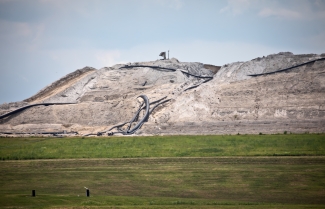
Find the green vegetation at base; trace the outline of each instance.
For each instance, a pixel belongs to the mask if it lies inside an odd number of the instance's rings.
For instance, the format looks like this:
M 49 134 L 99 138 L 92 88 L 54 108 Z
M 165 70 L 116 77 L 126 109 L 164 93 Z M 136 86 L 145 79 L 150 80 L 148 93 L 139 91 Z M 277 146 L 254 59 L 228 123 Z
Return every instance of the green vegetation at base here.
M 325 134 L 290 134 L 268 135 L 256 135 L 198 136 L 161 136 L 139 137 L 109 137 L 37 138 L 0 138 L 0 197 L 0 208 L 176 208 L 325 208 L 324 194 L 325 188 Z M 85 196 L 85 186 L 90 189 L 90 197 Z M 31 190 L 36 190 L 36 197 L 31 197 Z
M 0 161 L 0 207 L 7 208 L 52 208 L 80 207 L 131 208 L 280 208 L 320 208 L 325 206 L 324 192 L 325 184 L 325 157 L 308 156 L 300 157 L 224 157 L 202 158 L 144 158 L 122 159 L 72 159 L 48 160 Z M 83 186 L 90 188 L 90 197 L 85 197 L 86 191 Z M 36 197 L 31 197 L 31 190 L 36 190 Z
M 277 135 L 236 135 L 214 136 L 158 136 L 136 137 L 115 137 L 51 138 L 0 138 L 0 160 L 50 159 L 95 158 L 132 158 L 155 157 L 205 157 L 228 156 L 321 156 L 325 155 L 325 134 L 282 134 Z

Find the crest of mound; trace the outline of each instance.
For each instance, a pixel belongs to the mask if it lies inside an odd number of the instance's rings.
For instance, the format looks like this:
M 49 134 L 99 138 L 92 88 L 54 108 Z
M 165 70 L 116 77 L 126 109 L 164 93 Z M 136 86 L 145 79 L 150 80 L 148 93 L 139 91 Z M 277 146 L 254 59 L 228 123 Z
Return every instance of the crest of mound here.
M 33 96 L 29 98 L 24 100 L 24 102 L 34 103 L 51 102 L 56 99 L 56 102 L 67 102 L 71 101 L 76 100 L 74 95 L 72 94 L 71 93 L 71 88 L 89 81 L 89 77 L 92 77 L 91 74 L 95 73 L 96 69 L 90 67 L 86 67 L 82 69 L 79 69 L 67 75 L 47 86 L 41 90 L 36 94 Z M 59 97 L 68 97 L 69 94 L 70 98 L 64 99 Z
M 126 65 L 116 65 L 111 67 L 107 67 L 97 70 L 93 68 L 87 67 L 75 71 L 62 78 L 46 87 L 32 97 L 23 101 L 33 103 L 57 103 L 100 102 L 121 98 L 125 98 L 132 95 L 137 95 L 140 91 L 152 89 L 158 86 L 169 85 L 174 85 L 186 82 L 191 83 L 199 79 L 197 79 L 192 76 L 182 73 L 182 71 L 195 75 L 202 76 L 213 76 L 213 72 L 210 70 L 205 68 L 202 63 L 179 62 L 177 59 L 173 58 L 169 60 L 159 60 L 152 62 L 143 62 L 129 63 Z
M 228 83 L 236 81 L 249 79 L 252 77 L 248 76 L 254 74 L 259 74 L 272 72 L 290 67 L 325 57 L 325 55 L 309 54 L 295 55 L 290 52 L 281 52 L 277 54 L 272 54 L 265 57 L 259 57 L 247 62 L 236 62 L 229 64 L 223 65 L 219 71 L 215 76 L 214 81 L 220 83 Z
M 133 98 L 138 95 L 143 94 L 156 98 L 160 96 L 162 97 L 170 94 L 175 91 L 180 84 L 192 85 L 201 79 L 188 74 L 200 76 L 213 76 L 213 72 L 205 68 L 202 63 L 190 63 L 180 62 L 175 59 L 170 60 L 160 60 L 152 62 L 143 62 L 129 63 L 125 65 L 116 65 L 112 67 L 99 69 L 97 73 L 96 81 L 83 95 L 80 99 L 80 102 L 99 102 L 129 98 Z

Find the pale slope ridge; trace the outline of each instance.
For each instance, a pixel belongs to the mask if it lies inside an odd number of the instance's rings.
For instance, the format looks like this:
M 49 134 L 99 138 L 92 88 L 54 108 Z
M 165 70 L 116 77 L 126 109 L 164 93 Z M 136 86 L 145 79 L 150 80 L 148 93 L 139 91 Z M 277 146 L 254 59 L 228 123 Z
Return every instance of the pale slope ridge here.
M 11 116 L 1 121 L 0 123 L 9 125 L 10 132 L 18 127 L 20 131 L 27 124 L 36 124 L 32 127 L 37 127 L 36 123 L 40 124 L 39 130 L 41 130 L 43 124 L 58 124 L 62 124 L 62 128 L 77 129 L 78 131 L 95 127 L 101 127 L 106 128 L 121 122 L 125 122 L 131 118 L 138 105 L 136 98 L 141 94 L 148 95 L 151 102 L 166 96 L 171 99 L 177 96 L 177 92 L 181 91 L 190 86 L 199 83 L 202 79 L 189 75 L 188 73 L 198 76 L 207 76 L 211 78 L 215 73 L 208 69 L 205 69 L 203 63 L 180 62 L 175 59 L 168 60 L 160 60 L 149 62 L 128 63 L 133 67 L 128 69 L 122 68 L 126 65 L 118 65 L 103 68 L 89 75 L 70 86 L 63 91 L 47 98 L 42 102 L 53 103 L 61 103 L 73 102 L 78 104 L 72 105 L 65 105 L 48 107 L 44 106 L 35 107 L 25 110 L 23 113 Z M 159 66 L 154 69 L 149 66 Z M 169 68 L 173 70 L 167 70 L 163 68 Z M 2 129 L 7 127 L 3 124 Z M 186 72 L 185 75 L 182 71 Z
M 280 53 L 275 55 L 270 55 L 266 58 L 259 58 L 246 62 L 238 62 L 223 66 L 210 82 L 205 83 L 189 92 L 183 92 L 177 96 L 172 104 L 161 111 L 153 115 L 154 120 L 152 124 L 147 124 L 143 130 L 144 133 L 159 134 L 173 134 L 177 133 L 200 134 L 257 133 L 280 133 L 285 131 L 300 132 L 325 132 L 325 61 L 321 60 L 289 70 L 289 71 L 257 77 L 246 76 L 247 74 L 273 72 L 285 68 L 304 63 L 324 57 L 324 54 L 320 55 L 293 55 L 290 53 Z
M 106 130 L 113 126 L 130 120 L 139 107 L 141 102 L 136 99 L 139 95 L 146 95 L 151 102 L 164 97 L 172 100 L 159 106 L 153 111 L 148 120 L 136 134 L 142 135 L 165 134 L 214 134 L 261 133 L 306 132 L 325 132 L 325 60 L 317 61 L 284 72 L 268 75 L 253 77 L 247 75 L 257 73 L 272 72 L 320 58 L 325 55 L 294 55 L 290 53 L 280 53 L 262 58 L 258 58 L 247 62 L 239 62 L 225 65 L 214 75 L 212 80 L 204 83 L 205 79 L 188 75 L 182 71 L 202 76 L 211 76 L 211 71 L 204 69 L 202 63 L 180 62 L 176 59 L 147 62 L 129 63 L 130 68 L 123 68 L 124 65 L 118 65 L 98 70 L 88 75 L 59 93 L 42 101 L 51 102 L 77 102 L 77 104 L 69 105 L 33 107 L 19 114 L 0 120 L 0 131 L 43 130 L 45 123 L 47 130 L 68 131 L 77 131 L 81 133 L 86 133 Z M 149 66 L 158 66 L 162 69 L 154 69 Z M 187 90 L 189 87 L 199 85 L 198 87 Z M 162 68 L 168 68 L 176 70 L 167 70 Z
M 236 81 L 244 80 L 252 78 L 247 75 L 273 72 L 279 70 L 304 63 L 321 58 L 325 56 L 314 54 L 299 55 L 295 55 L 290 52 L 281 52 L 277 54 L 272 54 L 265 57 L 259 57 L 249 61 L 243 62 L 236 62 L 228 64 L 223 66 L 214 77 L 215 77 L 214 81 L 218 83 L 228 83 Z
M 60 79 L 47 86 L 41 90 L 36 94 L 33 96 L 29 98 L 24 100 L 25 102 L 34 103 L 41 103 L 45 101 L 49 98 L 54 96 L 62 92 L 66 89 L 73 85 L 88 75 L 93 73 L 97 70 L 95 68 L 87 67 L 80 69 L 68 74 Z

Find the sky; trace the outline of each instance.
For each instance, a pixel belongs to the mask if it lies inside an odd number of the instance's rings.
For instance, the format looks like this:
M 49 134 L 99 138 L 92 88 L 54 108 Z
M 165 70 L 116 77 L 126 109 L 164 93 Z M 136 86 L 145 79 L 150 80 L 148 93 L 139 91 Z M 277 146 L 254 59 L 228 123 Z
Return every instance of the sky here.
M 170 58 L 174 57 L 181 61 L 192 62 L 199 62 L 207 64 L 222 65 L 238 61 L 246 61 L 271 54 L 290 51 L 296 54 L 318 54 L 325 53 L 325 0 L 0 0 L 0 104 L 24 100 L 48 85 L 69 73 L 87 66 L 98 69 L 121 63 L 158 60 L 160 52 L 169 50 Z

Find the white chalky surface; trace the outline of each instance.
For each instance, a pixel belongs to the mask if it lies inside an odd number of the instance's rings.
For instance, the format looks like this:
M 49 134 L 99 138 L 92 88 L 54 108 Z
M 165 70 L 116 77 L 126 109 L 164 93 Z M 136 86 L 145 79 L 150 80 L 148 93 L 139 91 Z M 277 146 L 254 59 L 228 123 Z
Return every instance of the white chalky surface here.
M 224 65 L 216 74 L 205 68 L 202 63 L 194 62 L 180 62 L 176 59 L 147 62 L 127 63 L 127 65 L 141 65 L 156 66 L 175 69 L 175 71 L 145 67 L 119 68 L 126 65 L 117 65 L 110 67 L 105 67 L 98 70 L 88 67 L 70 74 L 45 88 L 33 97 L 22 102 L 0 105 L 0 115 L 27 104 L 48 102 L 63 103 L 76 103 L 71 105 L 37 106 L 0 120 L 0 132 L 55 131 L 65 130 L 70 131 L 77 131 L 81 134 L 104 131 L 115 125 L 130 120 L 143 100 L 136 98 L 143 94 L 148 97 L 150 102 L 165 97 L 172 100 L 157 107 L 150 116 L 148 120 L 136 134 L 141 135 L 168 134 L 216 134 L 257 133 L 306 132 L 325 132 L 325 61 L 319 61 L 280 73 L 256 77 L 252 77 L 247 75 L 272 72 L 324 57 L 324 55 L 296 55 L 286 52 L 258 58 L 245 62 L 237 62 Z M 185 75 L 183 71 L 199 76 L 214 77 L 210 81 L 203 83 L 206 79 Z M 185 91 L 187 88 L 199 84 L 199 87 Z

